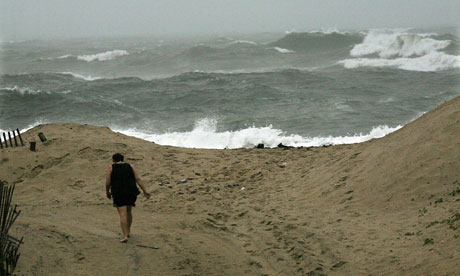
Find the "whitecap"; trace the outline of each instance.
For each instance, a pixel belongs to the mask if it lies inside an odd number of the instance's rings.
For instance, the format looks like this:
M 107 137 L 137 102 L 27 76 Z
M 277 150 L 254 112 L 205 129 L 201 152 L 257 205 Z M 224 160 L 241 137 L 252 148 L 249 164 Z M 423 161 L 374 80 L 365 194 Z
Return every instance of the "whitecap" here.
M 82 60 L 87 62 L 91 62 L 96 60 L 101 61 L 105 61 L 112 60 L 118 57 L 127 55 L 129 54 L 127 51 L 123 50 L 112 50 L 114 51 L 109 51 L 102 53 L 95 54 L 89 55 L 80 55 L 76 58 L 79 60 Z
M 336 33 L 339 34 L 350 34 L 350 32 L 349 31 L 339 30 L 338 28 L 334 27 L 332 28 L 325 28 L 314 30 L 308 31 L 308 33 L 319 33 L 328 35 Z
M 68 54 L 64 55 L 63 55 L 56 58 L 57 59 L 64 59 L 68 58 L 73 57 L 72 55 Z
M 0 90 L 10 91 L 13 92 L 18 93 L 23 96 L 27 94 L 32 95 L 42 93 L 44 93 L 40 90 L 34 90 L 28 87 L 24 87 L 15 86 L 11 87 L 6 87 L 0 88 Z M 43 92 L 49 94 L 51 93 L 49 92 Z
M 256 45 L 257 43 L 252 41 L 242 40 L 238 40 L 228 43 L 231 44 L 247 44 Z
M 97 80 L 102 78 L 100 77 L 92 77 L 91 75 L 85 76 L 71 72 L 61 72 L 60 74 L 70 75 L 76 78 L 84 79 L 84 80 L 88 81 L 92 81 Z
M 277 47 L 274 47 L 270 48 L 267 49 L 273 49 L 279 52 L 280 53 L 295 53 L 295 51 L 283 48 Z

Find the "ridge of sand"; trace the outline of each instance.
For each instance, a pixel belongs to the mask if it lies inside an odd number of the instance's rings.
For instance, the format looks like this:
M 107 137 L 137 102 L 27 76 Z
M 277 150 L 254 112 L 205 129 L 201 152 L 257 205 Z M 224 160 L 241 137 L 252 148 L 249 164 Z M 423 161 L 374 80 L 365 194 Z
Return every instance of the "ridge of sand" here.
M 0 180 L 16 184 L 14 201 L 22 211 L 10 234 L 25 237 L 17 270 L 17 275 L 460 275 L 460 141 L 460 98 L 456 97 L 386 137 L 359 144 L 318 148 L 209 150 L 168 147 L 112 132 L 109 128 L 71 123 L 40 125 L 24 133 L 25 141 L 37 140 L 37 152 L 31 152 L 25 147 L 0 150 Z M 127 245 L 117 241 L 120 234 L 118 215 L 104 194 L 105 174 L 114 152 L 120 152 L 138 169 L 153 198 L 147 201 L 140 198 L 134 212 L 133 236 Z M 45 133 L 49 141 L 42 143 L 36 137 L 38 132 Z

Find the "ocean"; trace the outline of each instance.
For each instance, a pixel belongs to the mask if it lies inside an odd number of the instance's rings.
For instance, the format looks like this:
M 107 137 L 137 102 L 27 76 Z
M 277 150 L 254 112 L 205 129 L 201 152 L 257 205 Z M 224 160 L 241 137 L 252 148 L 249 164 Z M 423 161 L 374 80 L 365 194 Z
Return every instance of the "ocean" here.
M 297 32 L 198 36 L 194 37 L 133 37 L 50 40 L 5 41 L 0 44 L 0 132 L 18 128 L 25 130 L 39 124 L 62 122 L 75 122 L 109 127 L 113 130 L 160 144 L 194 148 L 249 148 L 261 143 L 268 147 L 275 147 L 281 143 L 288 146 L 316 146 L 355 143 L 381 137 L 396 130 L 442 103 L 460 94 L 460 36 L 458 29 L 380 29 L 348 31 L 334 29 Z

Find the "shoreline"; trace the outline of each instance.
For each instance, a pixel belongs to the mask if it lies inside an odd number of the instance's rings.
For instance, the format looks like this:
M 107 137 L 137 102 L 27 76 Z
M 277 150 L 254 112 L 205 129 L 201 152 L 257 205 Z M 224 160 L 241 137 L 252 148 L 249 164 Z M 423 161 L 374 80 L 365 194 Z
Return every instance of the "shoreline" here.
M 245 149 L 256 148 L 260 144 L 264 144 L 264 148 L 269 148 L 286 147 L 293 148 L 333 146 L 363 143 L 375 139 L 380 139 L 404 127 L 404 125 L 399 125 L 395 127 L 390 127 L 386 125 L 381 125 L 373 127 L 369 132 L 364 133 L 356 133 L 352 135 L 344 136 L 322 136 L 306 137 L 296 134 L 287 134 L 281 130 L 275 129 L 270 126 L 257 128 L 253 127 L 248 129 L 259 130 L 258 136 L 264 137 L 263 130 L 269 130 L 276 136 L 267 141 L 263 139 L 252 137 L 239 138 L 245 140 L 250 139 L 249 146 L 233 141 L 249 128 L 232 131 L 215 132 L 215 131 L 204 132 L 194 129 L 188 132 L 172 132 L 160 134 L 146 133 L 127 128 L 113 127 L 105 125 L 93 125 L 85 123 L 71 122 L 40 122 L 29 126 L 20 130 L 22 134 L 34 128 L 49 125 L 75 124 L 80 125 L 87 125 L 105 128 L 109 128 L 113 132 L 122 134 L 131 137 L 141 139 L 145 141 L 155 143 L 162 146 L 169 146 L 181 148 L 200 149 Z M 187 141 L 205 140 L 208 137 L 217 141 L 209 144 L 194 144 Z M 177 139 L 173 142 L 165 142 L 169 139 Z M 239 144 L 243 146 L 224 146 L 227 145 L 234 145 Z M 8 131 L 0 129 L 0 133 Z M 412 119 L 409 123 L 417 119 Z
M 0 179 L 16 186 L 13 202 L 22 212 L 10 231 L 15 236 L 24 236 L 25 243 L 21 248 L 16 275 L 110 275 L 118 273 L 130 275 L 268 275 L 454 275 L 460 273 L 458 262 L 460 243 L 459 221 L 454 221 L 460 210 L 458 163 L 460 147 L 456 140 L 460 135 L 460 97 L 456 97 L 385 137 L 356 144 L 286 150 L 282 148 L 221 150 L 217 149 L 195 149 L 164 146 L 112 131 L 108 128 L 70 123 L 39 125 L 22 134 L 25 141 L 37 140 L 37 152 L 29 151 L 28 146 L 1 150 Z M 135 166 L 152 196 L 150 200 L 139 199 L 134 210 L 133 238 L 124 246 L 117 241 L 119 233 L 118 217 L 109 200 L 105 198 L 104 179 L 111 156 L 115 151 L 124 154 L 127 161 Z M 37 133 L 42 131 L 48 139 L 44 144 L 38 140 Z

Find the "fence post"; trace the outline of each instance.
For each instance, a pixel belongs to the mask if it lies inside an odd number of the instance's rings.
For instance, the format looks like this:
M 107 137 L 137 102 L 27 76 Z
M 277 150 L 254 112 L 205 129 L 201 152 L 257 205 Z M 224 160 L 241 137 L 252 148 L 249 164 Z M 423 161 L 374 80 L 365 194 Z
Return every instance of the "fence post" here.
M 13 147 L 13 144 L 10 132 L 8 130 L 8 135 L 10 143 L 10 146 Z
M 8 145 L 5 133 L 3 133 L 4 141 L 6 149 L 7 147 L 8 149 Z
M 19 129 L 17 129 L 17 131 L 20 141 L 22 145 L 23 147 L 24 145 L 24 143 L 21 136 Z
M 13 135 L 16 148 L 17 146 L 18 148 L 18 144 L 16 136 L 14 130 L 12 131 Z

